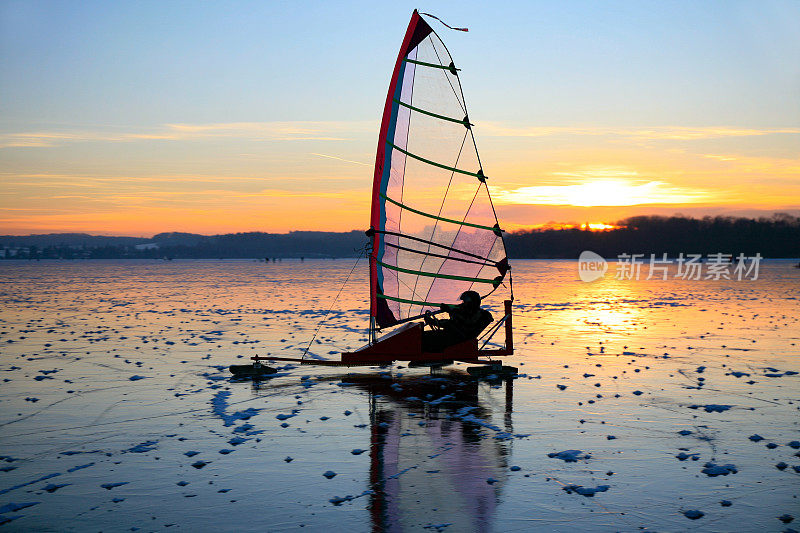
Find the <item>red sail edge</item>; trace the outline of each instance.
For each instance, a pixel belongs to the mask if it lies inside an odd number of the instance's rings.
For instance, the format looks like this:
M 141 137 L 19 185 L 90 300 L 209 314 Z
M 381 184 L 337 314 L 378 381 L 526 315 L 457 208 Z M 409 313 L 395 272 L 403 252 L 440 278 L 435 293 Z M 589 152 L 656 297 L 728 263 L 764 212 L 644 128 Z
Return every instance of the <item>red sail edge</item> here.
M 385 141 L 387 137 L 393 106 L 393 96 L 396 90 L 400 71 L 402 67 L 403 61 L 410 51 L 432 32 L 431 28 L 420 16 L 417 10 L 414 10 L 395 64 L 385 103 L 377 146 L 377 151 L 375 163 L 372 196 L 370 226 L 370 230 L 380 230 L 381 196 L 380 196 L 387 145 Z M 379 310 L 377 260 L 381 236 L 375 231 L 372 236 L 372 251 L 370 257 L 370 314 L 373 319 L 377 319 Z M 382 325 L 387 325 L 385 318 Z M 387 308 L 385 312 L 390 313 Z

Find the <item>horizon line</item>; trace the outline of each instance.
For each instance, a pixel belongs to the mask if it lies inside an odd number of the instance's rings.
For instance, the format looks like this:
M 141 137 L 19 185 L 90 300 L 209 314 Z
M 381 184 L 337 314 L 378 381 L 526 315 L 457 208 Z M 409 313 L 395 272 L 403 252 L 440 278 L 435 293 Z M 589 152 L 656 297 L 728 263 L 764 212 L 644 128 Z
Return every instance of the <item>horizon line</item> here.
M 678 218 L 699 220 L 716 218 L 756 220 L 786 217 L 800 220 L 800 214 L 795 215 L 784 211 L 773 211 L 771 215 L 751 216 L 723 215 L 725 214 L 705 215 L 700 217 L 678 213 L 671 215 L 635 215 L 611 222 L 591 222 L 587 221 L 579 222 L 573 221 L 565 222 L 549 221 L 545 223 L 533 224 L 512 224 L 512 229 L 502 231 L 509 234 L 528 231 L 544 230 L 588 229 L 596 231 L 611 231 L 627 227 L 621 224 L 631 219 L 644 217 L 665 219 Z M 142 235 L 116 234 L 98 232 L 76 231 L 54 231 L 38 233 L 1 233 L 0 237 L 29 237 L 55 235 L 86 235 L 92 237 L 109 237 L 151 239 L 161 234 L 174 234 L 197 235 L 203 237 L 208 237 L 252 233 L 256 233 L 276 235 L 288 235 L 292 233 L 336 233 L 341 234 L 367 231 L 363 229 L 353 229 L 341 231 L 335 231 L 320 229 L 297 229 L 283 232 L 277 232 L 261 230 L 247 230 L 231 232 L 208 234 L 185 231 L 161 231 L 150 236 Z

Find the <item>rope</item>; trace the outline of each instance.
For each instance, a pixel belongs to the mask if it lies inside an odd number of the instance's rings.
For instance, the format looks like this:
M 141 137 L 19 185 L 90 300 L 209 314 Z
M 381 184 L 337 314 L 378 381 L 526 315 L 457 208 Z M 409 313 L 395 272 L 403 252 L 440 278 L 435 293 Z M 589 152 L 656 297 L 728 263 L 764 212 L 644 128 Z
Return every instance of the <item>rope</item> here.
M 434 15 L 427 13 L 420 13 L 423 15 L 428 16 L 432 18 L 437 20 L 445 26 L 450 29 L 458 31 L 466 32 L 470 31 L 466 28 L 453 27 L 449 25 L 439 18 Z
M 333 308 L 352 274 L 355 270 L 362 257 L 363 254 L 360 254 L 357 259 L 339 290 L 328 310 L 325 313 L 322 319 L 319 323 L 314 333 L 302 355 L 301 360 L 305 358 L 314 340 L 315 339 L 328 315 Z
M 480 349 L 484 349 L 486 345 L 490 342 L 493 337 L 499 330 L 501 325 L 505 322 L 509 315 L 505 315 L 502 319 L 497 322 L 492 328 L 480 336 L 478 340 L 482 340 L 485 336 L 486 337 L 484 342 Z

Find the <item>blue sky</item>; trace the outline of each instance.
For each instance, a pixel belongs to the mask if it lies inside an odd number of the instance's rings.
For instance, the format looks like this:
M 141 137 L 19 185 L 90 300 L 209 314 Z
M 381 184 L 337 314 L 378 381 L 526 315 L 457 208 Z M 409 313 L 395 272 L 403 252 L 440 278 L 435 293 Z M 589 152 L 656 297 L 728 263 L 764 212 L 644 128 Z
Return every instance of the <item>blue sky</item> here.
M 437 2 L 427 5 L 398 2 L 71 2 L 1 1 L 0 6 L 0 163 L 9 207 L 29 211 L 0 219 L 9 232 L 67 229 L 91 223 L 91 209 L 104 213 L 132 208 L 96 190 L 72 205 L 62 190 L 86 177 L 111 180 L 115 177 L 146 180 L 203 174 L 293 181 L 293 192 L 319 187 L 317 177 L 339 177 L 326 190 L 368 191 L 378 121 L 397 49 L 414 6 L 433 13 L 453 25 L 470 27 L 470 33 L 453 32 L 432 21 L 462 70 L 461 76 L 483 159 L 504 174 L 493 184 L 507 193 L 541 182 L 557 186 L 552 168 L 537 167 L 536 163 L 570 148 L 576 167 L 629 168 L 640 160 L 633 153 L 643 130 L 655 128 L 664 139 L 672 127 L 703 131 L 689 145 L 662 147 L 661 162 L 674 150 L 719 157 L 760 158 L 764 173 L 746 178 L 761 183 L 775 175 L 787 203 L 727 203 L 730 209 L 799 208 L 800 194 L 790 183 L 800 146 L 796 130 L 800 116 L 800 1 L 534 2 Z M 247 125 L 233 134 L 186 138 L 175 136 L 173 125 Z M 317 123 L 318 132 L 302 143 L 280 144 L 287 137 L 273 133 L 277 125 Z M 242 229 L 287 229 L 276 221 L 259 218 L 239 220 Z M 196 213 L 164 219 L 160 223 L 190 229 Z M 61 189 L 28 176 L 64 176 Z M 356 162 L 338 169 L 323 154 Z M 708 190 L 719 187 L 719 168 L 709 174 Z M 52 218 L 51 204 L 70 213 L 64 220 Z M 138 196 L 137 212 L 150 221 L 145 200 Z M 186 181 L 166 195 L 191 190 L 193 183 Z M 694 167 L 690 181 L 703 181 L 702 168 Z M 229 186 L 254 193 L 256 184 L 236 185 Z M 593 164 L 599 140 L 608 145 Z M 625 154 L 609 156 L 625 142 Z M 707 134 L 713 128 L 726 128 L 725 134 Z M 531 209 L 531 224 L 543 217 Z M 94 231 L 128 231 L 109 226 Z M 561 216 L 550 208 L 545 218 Z M 221 213 L 228 203 L 214 206 Z
M 141 124 L 188 121 L 315 120 L 371 120 L 383 97 L 392 61 L 414 3 L 319 2 L 1 2 L 3 120 L 23 125 L 59 123 Z M 800 82 L 800 6 L 799 2 L 511 2 L 493 6 L 485 2 L 438 2 L 427 8 L 453 24 L 471 26 L 471 33 L 462 34 L 437 26 L 462 67 L 472 107 L 491 112 L 494 119 L 539 119 L 546 123 L 662 124 L 666 120 L 723 123 L 736 126 L 797 125 L 800 109 L 797 94 Z

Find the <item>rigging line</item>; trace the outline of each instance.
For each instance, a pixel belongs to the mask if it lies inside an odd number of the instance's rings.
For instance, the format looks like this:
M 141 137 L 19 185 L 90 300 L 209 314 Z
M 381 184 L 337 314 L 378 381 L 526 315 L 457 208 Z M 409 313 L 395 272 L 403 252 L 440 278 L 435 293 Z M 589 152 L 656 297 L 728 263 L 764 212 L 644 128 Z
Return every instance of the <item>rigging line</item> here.
M 490 292 L 480 298 L 483 300 L 495 292 L 498 288 L 504 284 L 505 283 L 501 282 L 493 287 L 493 288 Z
M 497 226 L 499 227 L 499 222 L 494 204 L 492 200 L 488 184 L 486 184 L 486 191 L 490 206 Z M 482 163 L 477 146 L 473 129 L 471 127 L 469 131 L 475 151 L 477 160 L 480 168 L 482 169 Z M 464 103 L 464 110 L 467 117 L 468 117 L 468 113 L 466 110 L 466 102 L 462 87 L 459 80 L 459 88 L 461 92 L 461 99 Z M 502 230 L 499 234 L 504 250 L 506 249 L 506 245 Z M 509 282 L 509 287 L 511 292 L 511 296 L 513 301 L 513 286 Z M 442 42 L 443 47 L 447 50 L 446 45 Z
M 375 297 L 379 298 L 405 303 L 424 306 L 438 306 L 441 302 L 437 303 L 433 302 L 427 302 L 419 300 L 412 300 L 396 297 L 391 296 L 383 294 L 379 294 Z M 413 298 L 423 298 L 416 294 L 415 292 L 410 295 Z M 401 282 L 406 288 L 411 289 L 405 282 Z
M 454 170 L 450 176 L 446 189 L 442 197 L 442 199 L 435 223 L 431 235 L 432 240 L 438 226 L 439 218 L 441 216 L 446 199 L 455 174 Z M 456 168 L 460 159 L 466 139 L 466 131 L 463 139 L 453 167 Z M 421 270 L 427 258 L 424 258 L 419 268 Z M 428 290 L 429 295 L 434 283 L 432 283 Z M 416 288 L 419 276 L 415 282 L 415 287 L 414 292 L 416 292 Z M 426 251 L 430 252 L 430 243 Z M 441 270 L 442 263 L 437 271 L 437 272 Z
M 398 320 L 397 322 L 389 327 L 393 327 L 400 324 L 405 323 L 422 318 L 428 313 L 425 313 Z M 438 310 L 436 311 L 428 311 L 433 315 L 444 313 L 446 311 Z M 432 304 L 425 302 L 420 302 L 426 304 L 425 306 L 432 307 L 437 306 L 441 304 Z M 414 303 L 413 301 L 409 303 Z
M 411 298 L 421 298 L 421 296 L 416 293 L 406 282 L 400 280 L 400 276 L 396 275 L 398 282 L 398 286 L 401 282 L 404 287 L 411 291 Z M 384 295 L 379 295 L 379 297 L 396 301 L 402 301 L 405 303 L 414 303 L 409 300 L 408 301 L 398 298 L 394 298 Z
M 459 86 L 459 91 L 461 94 L 460 100 L 457 93 L 456 98 L 465 114 L 469 115 L 466 108 L 466 102 L 464 98 L 463 89 L 460 83 L 460 79 L 457 78 Z M 444 42 L 441 38 L 432 27 L 431 30 L 432 34 L 436 36 L 447 54 L 452 60 L 452 55 Z M 434 51 L 438 58 L 438 53 L 434 46 Z M 454 87 L 453 89 L 454 93 L 455 91 Z M 452 89 L 452 83 L 451 86 Z
M 489 198 L 489 202 L 493 212 L 495 220 L 499 226 L 499 221 L 496 213 L 489 189 L 487 184 L 486 191 L 487 189 L 487 194 Z M 470 128 L 470 133 L 472 136 L 473 146 L 475 147 L 476 155 L 479 164 L 479 168 L 482 168 L 482 163 L 481 163 L 479 154 L 477 149 L 477 145 L 475 139 L 474 134 Z M 504 246 L 505 246 L 504 238 L 503 240 Z M 502 233 L 501 236 L 502 239 Z
M 414 289 L 405 282 L 401 280 L 399 275 L 395 274 L 395 277 L 397 281 L 398 289 L 398 295 L 400 294 L 399 289 L 401 282 L 403 286 L 411 292 L 411 298 L 423 298 L 417 294 Z M 387 296 L 382 294 L 375 295 L 379 298 L 387 299 L 404 303 L 418 304 L 418 302 Z M 409 238 L 417 240 L 421 240 L 413 237 L 409 237 L 398 233 L 376 230 L 377 232 Z M 384 240 L 384 245 L 395 246 L 398 246 L 387 243 Z M 376 261 L 376 269 L 378 263 Z
M 459 89 L 461 93 L 461 98 L 460 100 L 458 94 L 455 89 L 452 82 L 446 72 L 445 77 L 453 92 L 459 105 L 464 113 L 468 116 L 465 102 L 463 102 L 463 89 L 461 88 L 460 79 L 459 82 Z M 449 52 L 441 39 L 435 31 L 436 30 L 431 29 L 432 32 L 442 44 L 444 48 L 453 63 L 452 56 Z M 440 64 L 443 64 L 432 38 L 431 42 L 434 53 L 435 53 Z M 458 80 L 458 76 L 456 79 Z
M 495 209 L 492 201 L 491 196 L 489 189 L 488 184 L 484 182 L 486 189 L 488 200 L 498 226 L 499 228 L 499 223 Z M 513 284 L 511 272 L 509 266 L 508 276 L 509 282 L 509 286 L 510 298 L 513 302 L 514 299 L 513 292 Z M 507 254 L 507 249 L 504 237 L 502 231 L 499 232 L 499 237 L 503 246 L 503 251 Z M 473 143 L 474 141 L 474 135 L 473 137 Z M 497 289 L 495 288 L 492 292 Z
M 361 259 L 363 254 L 359 254 L 354 264 L 334 299 L 330 307 L 320 321 L 313 335 L 303 353 L 300 360 L 304 360 L 315 338 L 319 332 L 323 324 L 342 292 L 348 281 Z M 364 250 L 366 250 L 365 246 Z
M 469 132 L 471 136 L 477 159 L 479 164 L 479 168 L 483 168 L 476 142 L 474 132 L 470 127 Z M 489 188 L 487 183 L 486 188 L 489 203 L 493 213 L 498 228 L 499 226 L 499 222 Z M 463 109 L 467 118 L 469 115 L 466 106 L 466 101 L 459 78 L 459 89 L 461 93 L 461 101 L 463 101 Z M 513 302 L 513 285 L 511 275 L 509 271 L 509 288 L 511 298 Z M 505 252 L 506 248 L 505 239 L 501 231 L 498 232 Z M 452 56 L 443 41 L 439 37 L 439 39 L 448 55 Z M 439 35 L 433 30 L 432 30 L 434 34 Z
M 488 331 L 490 332 L 487 337 L 485 333 L 481 338 L 486 337 L 482 345 L 479 349 L 480 350 L 484 349 L 491 340 L 495 334 L 499 331 L 501 325 L 505 322 L 509 315 L 506 315 L 496 323 L 497 324 Z
M 376 297 L 379 298 L 414 305 L 419 305 L 423 307 L 429 306 L 434 307 L 439 305 L 439 303 L 434 303 L 416 300 L 403 299 L 403 298 L 388 296 L 384 294 L 377 294 Z M 411 296 L 413 298 L 421 298 L 408 284 L 400 280 L 400 275 L 394 275 L 398 281 L 398 287 L 401 282 L 408 290 L 412 291 Z M 401 319 L 394 325 L 401 323 L 406 322 L 414 318 L 404 318 L 406 319 Z
M 472 200 L 469 205 L 462 220 L 462 224 L 464 222 L 469 213 L 469 212 L 473 205 L 478 193 L 480 190 L 480 183 L 474 195 Z M 455 245 L 456 240 L 457 240 L 463 226 L 459 226 L 458 230 L 457 230 L 452 242 L 451 241 L 451 245 Z M 474 282 L 470 284 L 468 291 L 471 290 Z M 426 300 L 429 295 L 430 290 L 429 288 L 429 292 L 426 296 Z M 488 251 L 491 252 L 491 247 Z M 441 271 L 441 265 L 439 269 Z
M 460 105 L 461 105 L 463 101 L 462 109 L 467 117 L 469 116 L 466 106 L 466 100 L 463 92 L 463 88 L 460 82 L 460 78 L 456 78 L 458 79 L 459 91 L 461 96 L 460 100 L 456 94 L 456 97 Z M 482 170 L 482 164 L 475 139 L 474 134 L 470 127 L 470 133 L 472 136 L 473 145 L 475 149 L 477 159 L 478 159 L 479 166 Z M 433 29 L 431 29 L 432 33 L 438 38 L 447 54 L 452 58 L 452 54 L 450 54 L 449 50 L 444 42 Z M 499 221 L 489 192 L 488 185 L 487 188 L 487 193 L 489 196 L 489 200 L 496 222 L 499 227 Z M 501 233 L 500 237 L 502 242 L 505 250 L 505 241 Z M 434 46 L 434 51 L 437 55 L 438 59 L 438 54 Z M 452 89 L 452 83 L 451 86 Z
M 492 261 L 488 258 L 469 252 L 442 244 L 405 234 L 383 230 L 375 230 L 376 233 L 381 233 L 407 239 L 442 248 L 464 255 L 489 262 Z
M 466 32 L 470 31 L 465 27 L 455 27 L 451 26 L 438 17 L 429 13 L 419 13 L 422 15 L 428 16 L 439 21 L 442 24 L 448 28 L 452 30 Z
M 485 185 L 488 200 L 495 220 L 498 228 L 499 228 L 499 222 L 489 189 L 488 183 L 483 180 L 483 185 Z M 472 138 L 479 164 L 482 169 L 482 165 L 480 162 L 480 157 L 478 153 L 473 131 L 470 128 L 469 132 Z M 499 237 L 503 246 L 503 250 L 507 255 L 505 239 L 502 231 L 499 231 Z M 513 286 L 510 271 L 509 273 L 509 288 L 511 300 L 513 301 Z
M 508 272 L 508 280 L 509 284 L 510 298 L 512 302 L 514 301 L 513 290 L 513 279 L 510 270 Z

